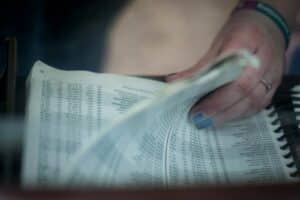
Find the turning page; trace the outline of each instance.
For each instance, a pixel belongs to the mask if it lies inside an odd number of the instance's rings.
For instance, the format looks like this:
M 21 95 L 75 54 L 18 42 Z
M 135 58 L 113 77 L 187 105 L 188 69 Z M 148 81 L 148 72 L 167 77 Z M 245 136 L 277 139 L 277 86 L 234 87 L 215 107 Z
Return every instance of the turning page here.
M 154 98 L 139 103 L 130 109 L 110 126 L 103 129 L 100 135 L 94 137 L 83 145 L 63 173 L 62 184 L 83 186 L 94 185 L 105 187 L 122 187 L 147 185 L 154 186 L 163 186 L 186 185 L 201 183 L 217 184 L 221 183 L 254 182 L 266 182 L 289 181 L 289 169 L 285 167 L 287 163 L 282 157 L 283 152 L 279 150 L 279 146 L 273 136 L 273 128 L 264 112 L 243 121 L 229 123 L 219 129 L 214 127 L 204 130 L 198 130 L 188 119 L 187 114 L 191 106 L 202 96 L 222 85 L 235 79 L 247 64 L 253 65 L 253 58 L 240 53 L 238 56 L 222 59 L 213 64 L 215 68 L 202 74 L 197 74 L 194 78 L 169 85 L 158 92 Z

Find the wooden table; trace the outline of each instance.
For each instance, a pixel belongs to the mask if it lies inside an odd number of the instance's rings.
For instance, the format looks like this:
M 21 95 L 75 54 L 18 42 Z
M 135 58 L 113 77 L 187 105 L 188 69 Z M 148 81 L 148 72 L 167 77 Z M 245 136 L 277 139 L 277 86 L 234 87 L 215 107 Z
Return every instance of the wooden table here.
M 21 199 L 27 200 L 54 199 L 60 200 L 61 199 L 68 199 L 77 200 L 82 199 L 86 200 L 99 199 L 110 199 L 115 200 L 120 199 L 124 200 L 159 199 L 173 200 L 182 199 L 192 200 L 192 199 L 215 200 L 233 200 L 237 199 L 250 200 L 300 200 L 300 184 L 292 184 L 290 185 L 279 185 L 257 186 L 251 186 L 245 187 L 241 186 L 223 187 L 209 187 L 201 186 L 192 188 L 168 189 L 169 190 L 157 189 L 131 190 L 103 190 L 97 189 L 75 190 L 25 190 L 9 188 L 7 189 L 0 189 L 0 199 L 16 200 Z

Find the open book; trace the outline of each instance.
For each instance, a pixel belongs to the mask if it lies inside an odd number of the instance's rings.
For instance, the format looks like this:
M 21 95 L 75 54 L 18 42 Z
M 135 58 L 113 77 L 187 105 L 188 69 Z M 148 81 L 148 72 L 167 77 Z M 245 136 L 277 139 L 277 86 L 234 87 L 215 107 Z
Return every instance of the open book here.
M 202 71 L 187 79 L 170 84 L 141 78 L 110 74 L 99 74 L 81 71 L 64 71 L 53 68 L 39 61 L 33 67 L 28 82 L 29 89 L 27 111 L 27 129 L 24 152 L 22 181 L 25 186 L 42 186 L 73 185 L 80 186 L 93 185 L 107 187 L 140 186 L 172 186 L 196 184 L 202 183 L 207 184 L 292 181 L 290 177 L 291 169 L 285 167 L 289 161 L 281 156 L 287 152 L 280 149 L 280 145 L 274 135 L 273 131 L 276 127 L 271 124 L 272 118 L 268 117 L 268 111 L 264 111 L 250 118 L 239 121 L 230 122 L 221 127 L 213 127 L 203 130 L 199 130 L 189 121 L 188 114 L 190 107 L 203 96 L 219 87 L 236 79 L 246 66 L 258 67 L 258 60 L 246 51 L 239 51 L 219 58 L 207 66 Z

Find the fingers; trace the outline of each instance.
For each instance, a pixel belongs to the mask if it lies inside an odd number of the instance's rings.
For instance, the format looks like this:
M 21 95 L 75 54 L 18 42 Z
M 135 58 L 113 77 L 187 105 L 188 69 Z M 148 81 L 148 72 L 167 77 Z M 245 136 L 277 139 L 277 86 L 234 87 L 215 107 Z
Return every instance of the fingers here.
M 273 87 L 272 90 L 266 90 L 266 89 L 265 85 L 261 82 L 260 82 L 250 95 L 240 101 L 236 104 L 229 107 L 222 112 L 219 113 L 215 116 L 216 120 L 216 125 L 220 125 L 228 121 L 240 119 L 250 116 L 262 110 L 270 104 L 277 87 Z
M 273 79 L 271 74 L 265 74 L 267 75 L 263 78 L 274 85 L 271 90 L 267 92 L 265 85 L 260 81 L 251 89 L 243 89 L 235 82 L 223 87 L 209 95 L 198 104 L 193 107 L 190 112 L 190 118 L 192 121 L 199 129 L 206 128 L 213 125 L 219 126 L 225 122 L 249 116 L 261 110 L 269 105 L 276 90 L 279 84 L 271 81 Z M 253 87 L 249 84 L 248 88 Z M 220 102 L 220 96 L 222 100 Z
M 250 105 L 250 103 L 255 102 L 247 99 L 252 98 L 249 94 L 244 94 L 244 91 L 239 88 L 236 83 L 233 83 L 223 87 L 212 93 L 203 99 L 191 109 L 190 114 L 190 118 L 192 121 L 199 129 L 206 128 L 213 125 L 220 125 L 226 121 L 231 120 L 235 118 L 245 112 L 245 110 L 250 106 L 255 107 L 259 105 Z M 241 104 L 242 101 L 246 103 Z
M 211 94 L 203 100 L 202 100 L 200 104 L 196 105 L 192 108 L 190 113 L 190 117 L 193 122 L 199 129 L 206 128 L 212 125 L 216 125 L 217 126 L 222 124 L 225 122 L 244 117 L 248 116 L 259 111 L 265 107 L 269 104 L 276 89 L 274 88 L 266 94 L 266 88 L 260 83 L 250 90 L 248 94 L 237 85 L 237 83 L 232 83 L 220 89 Z M 222 97 L 222 101 L 219 101 L 221 95 Z
M 282 74 L 282 66 L 278 66 L 278 61 L 272 59 L 273 56 L 268 46 L 262 44 L 258 50 L 252 45 L 253 50 L 259 58 L 261 63 L 261 67 L 258 70 L 250 67 L 245 69 L 245 70 L 236 81 L 228 85 L 218 89 L 202 100 L 191 109 L 190 115 L 195 124 L 200 128 L 204 128 L 212 124 L 219 125 L 223 123 L 237 118 L 244 117 L 261 110 L 270 102 L 274 94 L 274 93 L 280 82 Z M 230 42 L 224 46 L 222 51 L 231 51 L 229 50 L 241 47 L 234 43 L 235 42 Z M 261 82 L 261 78 L 273 84 L 273 89 L 266 94 L 266 87 Z
M 276 90 L 276 86 L 271 89 L 273 90 L 267 91 L 264 85 L 260 82 L 250 95 L 238 102 L 238 103 L 227 108 L 222 112 L 218 113 L 215 117 L 216 124 L 217 126 L 223 124 L 224 122 L 243 118 L 250 116 L 260 111 L 270 104 L 273 96 Z M 270 77 L 265 78 L 269 80 Z
M 196 72 L 200 72 L 202 70 L 206 70 L 205 66 L 207 66 L 207 63 L 217 56 L 217 49 L 212 49 L 195 65 L 194 66 L 183 71 L 179 72 L 176 73 L 166 77 L 166 81 L 169 82 L 170 82 L 187 77 L 191 76 L 192 75 Z
M 190 118 L 198 128 L 206 128 L 212 125 L 220 125 L 227 121 L 229 121 L 248 116 L 261 110 L 269 104 L 281 80 L 282 67 L 277 65 L 272 66 L 269 62 L 268 56 L 272 56 L 266 52 L 263 48 L 256 53 L 261 58 L 263 66 L 261 69 L 257 70 L 253 68 L 247 68 L 241 76 L 234 82 L 218 89 L 203 99 L 190 110 Z M 261 78 L 271 83 L 273 87 L 271 91 L 267 91 L 265 85 L 261 82 Z
M 281 63 L 283 56 L 277 54 L 281 51 L 276 51 L 276 47 L 271 45 L 272 43 L 264 38 L 259 30 L 245 27 L 242 30 L 238 25 L 236 30 L 234 26 L 221 33 L 223 40 L 222 39 L 214 43 L 214 44 L 210 50 L 197 65 L 187 70 L 185 70 L 167 78 L 168 81 L 172 81 L 177 79 L 186 77 L 204 69 L 207 64 L 218 55 L 240 49 L 247 49 L 251 52 L 257 55 L 262 66 L 258 69 L 250 67 L 246 68 L 236 81 L 215 90 L 192 107 L 190 114 L 190 118 L 198 128 L 205 128 L 212 125 L 219 125 L 225 122 L 250 115 L 259 111 L 269 104 L 281 80 L 284 63 Z M 263 84 L 262 79 L 272 83 L 273 88 L 269 92 L 266 84 Z

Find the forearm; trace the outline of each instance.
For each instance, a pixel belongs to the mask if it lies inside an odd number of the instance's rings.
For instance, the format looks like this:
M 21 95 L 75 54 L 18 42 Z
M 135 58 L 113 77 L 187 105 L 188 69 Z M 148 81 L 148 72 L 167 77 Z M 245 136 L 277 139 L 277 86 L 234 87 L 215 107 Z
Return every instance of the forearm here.
M 295 27 L 296 23 L 297 14 L 300 10 L 300 4 L 299 0 L 262 0 L 261 2 L 267 3 L 279 11 L 286 20 L 289 25 L 289 26 L 292 31 Z

